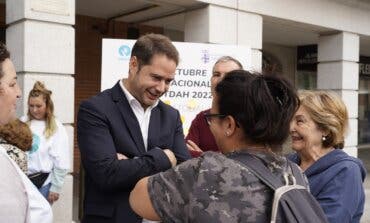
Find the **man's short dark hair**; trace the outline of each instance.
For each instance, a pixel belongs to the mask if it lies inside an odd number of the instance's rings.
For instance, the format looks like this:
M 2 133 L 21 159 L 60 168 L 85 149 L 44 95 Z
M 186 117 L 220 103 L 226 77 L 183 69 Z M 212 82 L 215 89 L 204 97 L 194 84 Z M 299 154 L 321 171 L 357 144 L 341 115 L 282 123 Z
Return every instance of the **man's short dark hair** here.
M 131 57 L 135 56 L 138 60 L 139 64 L 139 67 L 145 65 L 151 64 L 153 56 L 156 55 L 164 55 L 168 58 L 174 61 L 178 66 L 179 60 L 179 54 L 177 50 L 169 38 L 160 34 L 147 34 L 142 36 L 138 39 L 134 45 L 131 53 Z

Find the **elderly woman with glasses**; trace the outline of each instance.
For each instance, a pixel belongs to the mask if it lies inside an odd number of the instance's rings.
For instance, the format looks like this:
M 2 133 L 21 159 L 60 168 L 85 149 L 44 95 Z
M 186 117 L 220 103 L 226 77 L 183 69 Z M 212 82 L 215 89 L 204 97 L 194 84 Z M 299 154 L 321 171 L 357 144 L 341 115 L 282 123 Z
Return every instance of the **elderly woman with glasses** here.
M 270 222 L 273 192 L 243 165 L 233 157 L 248 155 L 260 161 L 263 165 L 267 166 L 276 177 L 282 178 L 284 172 L 290 172 L 287 159 L 277 154 L 289 133 L 289 124 L 298 106 L 298 98 L 295 91 L 289 83 L 281 78 L 254 74 L 242 70 L 230 71 L 216 87 L 211 109 L 205 116 L 218 146 L 223 153 L 207 152 L 199 157 L 185 162 L 167 171 L 140 180 L 130 195 L 130 205 L 137 214 L 147 219 L 171 222 Z

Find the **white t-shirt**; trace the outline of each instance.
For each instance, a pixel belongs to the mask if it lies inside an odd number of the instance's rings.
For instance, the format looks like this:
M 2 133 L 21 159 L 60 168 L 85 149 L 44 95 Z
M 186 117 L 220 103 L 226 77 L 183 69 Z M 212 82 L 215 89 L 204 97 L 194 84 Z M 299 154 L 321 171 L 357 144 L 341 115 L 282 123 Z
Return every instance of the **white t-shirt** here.
M 28 209 L 27 214 L 29 215 L 26 219 L 25 223 L 41 223 L 39 222 L 48 223 L 52 223 L 53 216 L 51 207 L 44 197 L 41 194 L 38 190 L 18 166 L 6 153 L 5 149 L 0 146 L 0 155 L 4 157 L 10 161 L 17 172 L 24 185 L 26 192 L 28 200 Z M 0 215 L 0 223 L 9 218 L 3 218 Z M 23 203 L 19 205 L 24 205 Z M 4 217 L 9 217 L 8 215 Z
M 55 133 L 47 139 L 44 134 L 46 123 L 45 121 L 36 120 L 32 120 L 28 123 L 33 134 L 33 142 L 32 149 L 28 153 L 28 174 L 40 172 L 45 172 L 50 173 L 54 167 L 65 170 L 70 170 L 70 159 L 68 138 L 67 133 L 63 125 L 57 120 L 56 120 L 57 129 Z M 44 185 L 48 184 L 51 180 L 51 174 L 45 182 Z M 20 119 L 24 122 L 28 122 L 27 116 L 26 118 L 25 116 Z

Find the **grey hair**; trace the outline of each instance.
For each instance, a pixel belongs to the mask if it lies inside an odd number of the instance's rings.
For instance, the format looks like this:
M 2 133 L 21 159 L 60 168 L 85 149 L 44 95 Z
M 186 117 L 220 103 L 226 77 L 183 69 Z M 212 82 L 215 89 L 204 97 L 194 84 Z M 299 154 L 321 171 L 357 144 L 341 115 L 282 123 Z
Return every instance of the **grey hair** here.
M 238 65 L 240 69 L 243 69 L 243 67 L 241 63 L 236 59 L 230 56 L 224 56 L 220 57 L 215 63 L 214 66 L 218 64 L 218 63 L 225 62 L 229 62 L 229 61 L 233 62 Z

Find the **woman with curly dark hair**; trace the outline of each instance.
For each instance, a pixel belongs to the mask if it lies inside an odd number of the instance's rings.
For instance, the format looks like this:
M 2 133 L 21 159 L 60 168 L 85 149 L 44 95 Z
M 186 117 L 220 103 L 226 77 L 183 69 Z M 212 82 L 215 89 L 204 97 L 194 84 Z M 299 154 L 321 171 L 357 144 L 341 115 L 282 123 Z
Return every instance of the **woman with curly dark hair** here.
M 34 223 L 39 222 L 52 223 L 52 212 L 50 206 L 42 196 L 16 164 L 8 155 L 2 145 L 0 145 L 0 218 L 0 222 L 25 223 Z M 13 64 L 9 57 L 9 53 L 4 44 L 0 43 L 0 128 L 16 119 L 16 102 L 21 96 L 21 91 L 17 81 L 17 75 Z
M 12 121 L 7 124 L 0 127 L 0 144 L 4 147 L 8 154 L 18 165 L 25 174 L 27 174 L 27 158 L 26 151 L 30 150 L 32 145 L 32 133 L 28 125 L 22 122 L 18 118 L 17 120 Z

